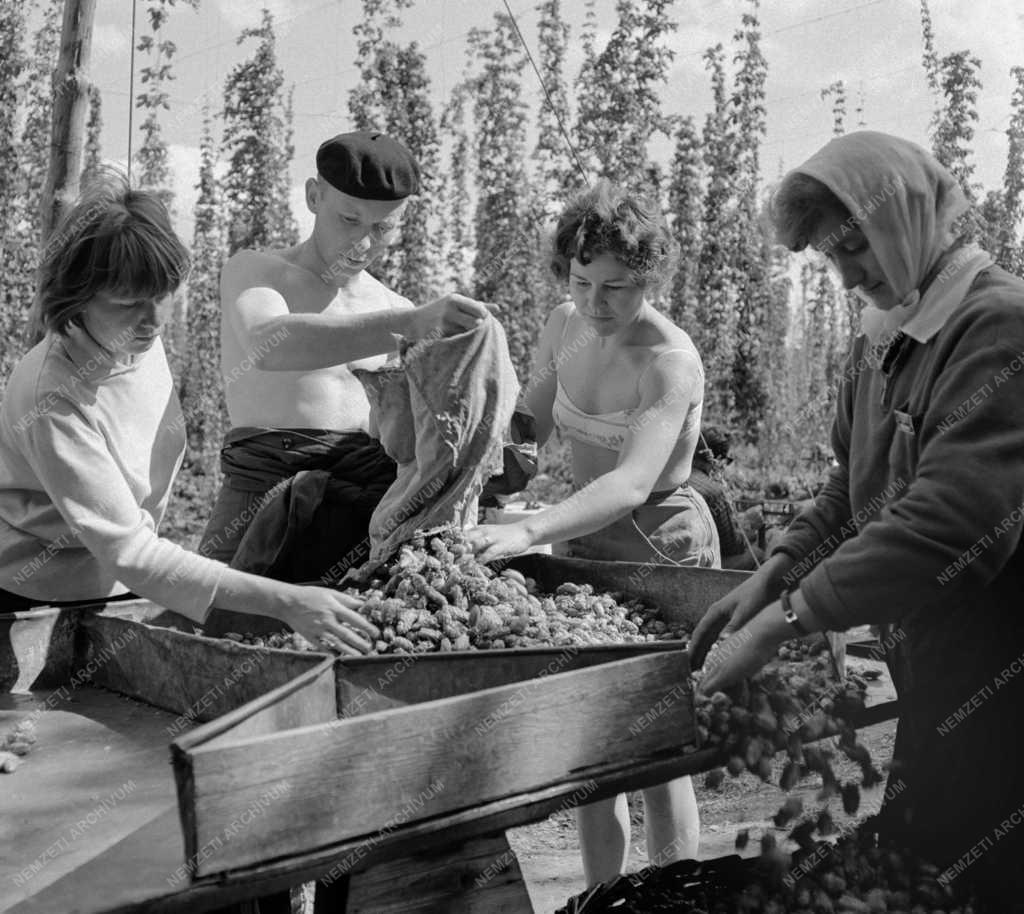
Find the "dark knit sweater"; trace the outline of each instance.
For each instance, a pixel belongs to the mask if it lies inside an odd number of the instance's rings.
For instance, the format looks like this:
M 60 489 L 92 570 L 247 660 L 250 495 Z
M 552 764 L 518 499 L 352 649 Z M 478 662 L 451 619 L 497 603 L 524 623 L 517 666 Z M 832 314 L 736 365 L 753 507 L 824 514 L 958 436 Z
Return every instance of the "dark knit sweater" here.
M 1020 861 L 1024 845 L 1024 785 L 1017 751 L 1024 722 L 1024 556 L 1020 548 L 1024 514 L 1024 282 L 996 266 L 980 272 L 961 305 L 927 344 L 905 337 L 887 375 L 863 338 L 858 338 L 840 388 L 832 440 L 838 464 L 813 506 L 798 516 L 777 549 L 797 560 L 792 571 L 811 610 L 833 631 L 867 623 L 884 624 L 883 639 L 900 702 L 900 721 L 890 788 L 898 782 L 902 789 L 889 807 L 890 820 L 908 828 L 913 841 L 945 868 L 972 860 L 963 878 L 995 887 L 997 878 L 1022 885 Z M 987 851 L 975 861 L 969 852 L 983 841 Z

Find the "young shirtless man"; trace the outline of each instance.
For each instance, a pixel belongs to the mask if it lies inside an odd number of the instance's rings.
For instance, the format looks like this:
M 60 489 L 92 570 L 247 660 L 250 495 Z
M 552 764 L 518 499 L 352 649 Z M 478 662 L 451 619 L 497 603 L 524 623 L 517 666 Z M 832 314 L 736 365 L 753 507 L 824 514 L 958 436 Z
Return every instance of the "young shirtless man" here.
M 351 368 L 378 368 L 396 348 L 396 336 L 417 339 L 441 337 L 471 329 L 490 314 L 489 306 L 453 293 L 418 308 L 368 274 L 365 269 L 394 242 L 409 198 L 420 191 L 418 163 L 402 144 L 383 134 L 367 131 L 342 134 L 321 144 L 316 156 L 317 176 L 306 180 L 306 202 L 315 219 L 310 237 L 291 248 L 264 251 L 242 250 L 227 260 L 221 275 L 221 364 L 231 425 L 220 459 L 225 478 L 200 545 L 201 553 L 230 563 L 248 525 L 273 488 L 299 471 L 351 465 L 349 477 L 354 486 L 377 483 L 394 469 L 377 442 L 369 436 L 369 402 Z

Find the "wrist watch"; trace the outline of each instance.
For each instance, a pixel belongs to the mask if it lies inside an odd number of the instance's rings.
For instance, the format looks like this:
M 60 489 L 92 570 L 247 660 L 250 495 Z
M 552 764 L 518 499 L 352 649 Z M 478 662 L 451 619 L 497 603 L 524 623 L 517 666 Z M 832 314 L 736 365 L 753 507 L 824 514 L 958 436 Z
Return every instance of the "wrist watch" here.
M 808 634 L 807 630 L 798 618 L 793 608 L 790 596 L 790 592 L 783 590 L 780 596 L 780 600 L 783 614 L 785 620 L 794 630 L 798 636 L 804 636 Z

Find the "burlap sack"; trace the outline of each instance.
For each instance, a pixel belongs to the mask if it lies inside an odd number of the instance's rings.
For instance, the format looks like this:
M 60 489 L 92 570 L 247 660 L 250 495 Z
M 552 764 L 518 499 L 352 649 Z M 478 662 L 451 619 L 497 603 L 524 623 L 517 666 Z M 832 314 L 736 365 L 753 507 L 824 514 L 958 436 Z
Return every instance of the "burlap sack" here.
M 363 384 L 371 405 L 371 427 L 375 427 L 386 452 L 398 463 L 397 477 L 374 512 L 370 524 L 370 567 L 384 561 L 417 530 L 430 530 L 450 524 L 460 526 L 475 523 L 478 497 L 486 479 L 502 470 L 502 449 L 504 434 L 514 410 L 519 388 L 503 329 L 493 317 L 474 329 L 457 335 L 401 347 L 400 370 L 389 366 L 377 371 L 355 370 L 354 374 Z

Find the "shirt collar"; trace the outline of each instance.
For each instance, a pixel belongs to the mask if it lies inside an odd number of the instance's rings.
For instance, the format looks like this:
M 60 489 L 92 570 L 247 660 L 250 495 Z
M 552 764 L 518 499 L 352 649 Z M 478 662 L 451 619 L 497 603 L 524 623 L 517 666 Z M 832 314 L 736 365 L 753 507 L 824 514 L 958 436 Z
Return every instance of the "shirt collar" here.
M 919 309 L 899 328 L 908 336 L 921 343 L 926 343 L 939 332 L 962 302 L 979 272 L 994 264 L 991 256 L 976 244 L 965 244 L 950 251 L 940 260 L 937 271 L 924 291 Z
M 76 379 L 82 381 L 98 381 L 111 376 L 134 370 L 141 360 L 142 356 L 124 356 L 119 358 L 104 348 L 81 326 L 70 323 L 59 338 L 65 352 L 74 365 Z

